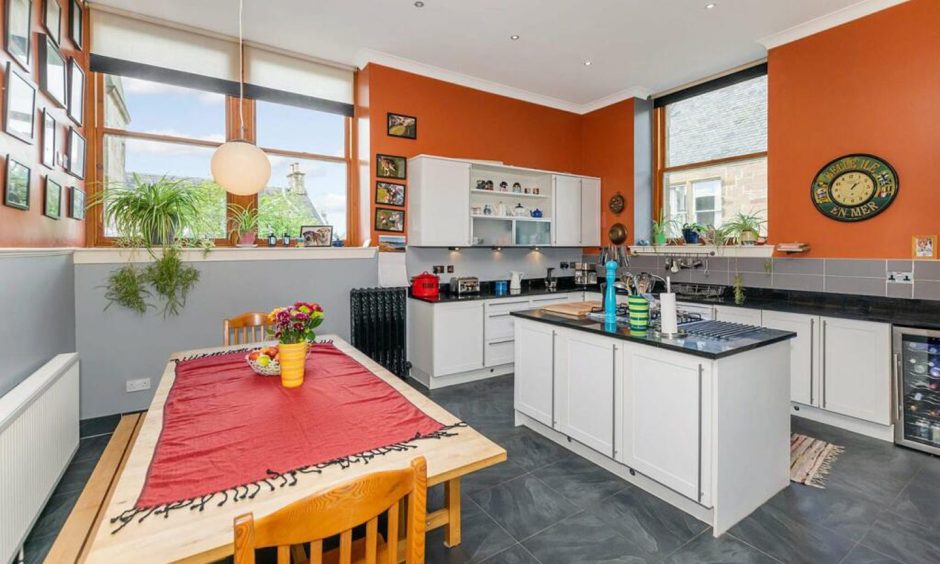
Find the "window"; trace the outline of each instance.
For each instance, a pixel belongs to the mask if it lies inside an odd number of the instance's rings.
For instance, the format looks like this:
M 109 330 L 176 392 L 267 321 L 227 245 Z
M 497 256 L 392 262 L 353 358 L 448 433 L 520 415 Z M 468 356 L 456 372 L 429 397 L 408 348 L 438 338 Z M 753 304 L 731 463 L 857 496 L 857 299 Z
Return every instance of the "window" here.
M 657 149 L 656 162 L 657 201 L 661 202 L 664 214 L 679 226 L 685 223 L 695 223 L 720 227 L 724 221 L 740 213 L 756 214 L 766 219 L 767 195 L 767 75 L 751 72 L 747 79 L 721 81 L 725 85 L 714 88 L 700 87 L 701 93 L 691 94 L 680 92 L 657 101 L 656 120 Z
M 185 234 L 220 239 L 226 238 L 226 193 L 211 180 L 210 161 L 215 147 L 225 141 L 225 96 L 143 80 L 113 75 L 104 75 L 104 116 L 105 128 L 102 143 L 104 173 L 103 186 L 118 184 L 130 185 L 135 182 L 135 176 L 144 182 L 165 177 L 185 180 L 197 189 L 205 192 L 207 204 L 201 233 Z M 103 233 L 107 237 L 122 236 L 111 226 L 104 226 Z
M 340 115 L 262 101 L 256 101 L 256 127 L 258 143 L 270 156 L 272 167 L 272 175 L 268 187 L 259 194 L 258 203 L 260 232 L 263 236 L 273 232 L 279 236 L 286 233 L 294 237 L 299 236 L 301 225 L 332 225 L 334 239 L 345 240 L 347 228 L 348 159 L 347 150 L 347 118 Z

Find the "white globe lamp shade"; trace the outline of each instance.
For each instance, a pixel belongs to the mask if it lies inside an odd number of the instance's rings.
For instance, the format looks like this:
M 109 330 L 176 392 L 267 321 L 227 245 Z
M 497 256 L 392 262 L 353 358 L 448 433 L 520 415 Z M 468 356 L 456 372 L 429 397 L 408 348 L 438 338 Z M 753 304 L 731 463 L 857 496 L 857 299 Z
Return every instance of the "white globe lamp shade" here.
M 211 170 L 214 180 L 228 192 L 237 195 L 254 195 L 264 189 L 271 175 L 271 164 L 266 154 L 255 145 L 246 141 L 236 140 L 227 142 L 219 147 L 212 156 L 211 163 Z

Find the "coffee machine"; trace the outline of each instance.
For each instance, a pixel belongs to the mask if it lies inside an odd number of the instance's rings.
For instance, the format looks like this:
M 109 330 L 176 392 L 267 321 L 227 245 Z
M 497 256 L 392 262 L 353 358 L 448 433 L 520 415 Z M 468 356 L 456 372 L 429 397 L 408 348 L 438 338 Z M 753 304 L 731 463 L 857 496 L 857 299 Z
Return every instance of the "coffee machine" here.
M 581 286 L 596 285 L 598 281 L 596 269 L 594 263 L 582 262 L 574 262 L 574 279 L 575 285 Z

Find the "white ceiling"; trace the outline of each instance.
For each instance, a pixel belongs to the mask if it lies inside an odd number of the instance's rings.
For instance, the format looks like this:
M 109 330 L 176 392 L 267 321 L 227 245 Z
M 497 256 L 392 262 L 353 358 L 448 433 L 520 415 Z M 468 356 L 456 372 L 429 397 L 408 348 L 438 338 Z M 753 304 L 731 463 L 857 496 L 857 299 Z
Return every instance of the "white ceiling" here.
M 415 8 L 413 0 L 245 0 L 245 39 L 337 62 L 361 66 L 370 60 L 561 108 L 582 112 L 636 94 L 663 91 L 766 56 L 765 43 L 784 42 L 905 0 L 594 0 L 425 0 L 424 8 Z M 93 3 L 230 35 L 237 35 L 237 0 L 97 0 Z M 715 1 L 718 7 L 706 11 L 705 4 Z M 518 41 L 510 41 L 512 33 L 522 36 Z

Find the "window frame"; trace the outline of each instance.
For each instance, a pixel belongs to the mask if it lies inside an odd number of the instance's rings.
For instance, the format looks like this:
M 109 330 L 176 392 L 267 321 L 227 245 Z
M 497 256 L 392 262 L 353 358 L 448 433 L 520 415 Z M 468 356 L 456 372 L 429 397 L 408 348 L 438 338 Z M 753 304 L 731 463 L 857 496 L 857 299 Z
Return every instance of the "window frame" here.
M 105 121 L 105 104 L 106 100 L 105 73 L 93 72 L 86 85 L 86 99 L 94 100 L 94 118 L 89 125 L 91 142 L 88 157 L 91 163 L 86 188 L 88 198 L 94 198 L 103 188 L 105 180 L 104 145 L 107 135 L 212 148 L 220 147 L 220 143 L 183 137 L 147 133 L 108 127 Z M 262 148 L 267 154 L 346 164 L 347 225 L 345 246 L 356 245 L 359 239 L 357 218 L 359 209 L 357 168 L 352 160 L 356 146 L 356 129 L 353 125 L 353 117 L 344 116 L 344 156 L 335 156 L 268 148 Z M 242 139 L 255 143 L 257 138 L 255 100 L 248 98 L 242 100 L 234 96 L 225 96 L 225 141 Z M 104 215 L 103 206 L 97 206 L 86 216 L 86 247 L 114 247 L 118 238 L 105 235 Z M 226 193 L 226 228 L 231 227 L 230 205 L 235 204 L 256 209 L 258 205 L 258 195 L 240 196 Z M 213 240 L 216 247 L 233 247 L 236 243 L 234 235 Z M 242 130 L 239 115 L 239 104 L 244 115 L 244 133 Z

